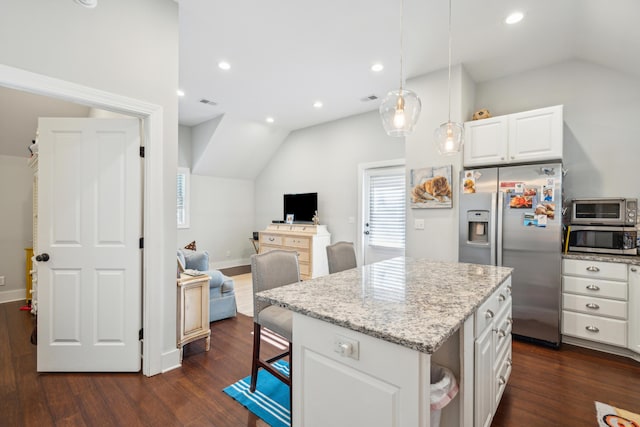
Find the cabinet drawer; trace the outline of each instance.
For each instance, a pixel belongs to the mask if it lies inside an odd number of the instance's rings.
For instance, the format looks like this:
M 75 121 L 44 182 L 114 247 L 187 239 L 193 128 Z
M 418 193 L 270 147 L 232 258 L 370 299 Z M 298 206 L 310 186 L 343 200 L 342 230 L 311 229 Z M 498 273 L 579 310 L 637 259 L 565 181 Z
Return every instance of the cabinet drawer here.
M 623 320 L 627 320 L 627 302 L 624 301 L 590 297 L 586 296 L 565 293 L 563 296 L 563 309 L 568 310 L 575 311 L 591 315 L 604 316 L 616 318 Z
M 627 281 L 627 264 L 592 261 L 568 259 L 564 259 L 563 262 L 563 274 L 570 275 L 603 279 L 622 281 Z
M 283 245 L 282 244 L 282 237 L 277 235 L 264 234 L 260 234 L 260 244 Z
M 311 274 L 310 264 L 301 262 L 299 264 L 300 275 L 310 276 Z
M 309 249 L 310 247 L 310 240 L 309 238 L 299 237 L 285 237 L 284 240 L 284 245 L 290 247 L 296 248 Z
M 504 308 L 495 319 L 494 325 L 492 326 L 495 337 L 494 341 L 495 345 L 495 353 L 500 355 L 503 351 L 506 344 L 511 342 L 512 325 L 513 323 L 511 311 L 511 307 L 509 306 Z
M 309 263 L 310 259 L 310 255 L 308 251 L 297 251 L 298 257 L 299 262 L 304 262 Z
M 622 300 L 627 300 L 627 294 L 628 286 L 626 282 L 618 282 L 583 278 L 570 276 L 563 276 L 562 280 L 563 284 L 563 292 L 573 293 L 588 296 L 604 298 L 608 298 Z
M 627 342 L 627 323 L 626 321 L 584 314 L 567 311 L 563 311 L 563 322 L 562 326 L 563 334 L 599 342 L 625 347 Z
M 497 313 L 498 309 L 498 304 L 496 299 L 492 295 L 479 307 L 475 314 L 475 337 L 478 338 L 486 328 L 493 320 Z
M 508 382 L 512 369 L 512 357 L 511 338 L 509 337 L 509 344 L 506 350 L 498 356 L 498 361 L 495 372 L 495 397 L 494 408 L 497 408 Z

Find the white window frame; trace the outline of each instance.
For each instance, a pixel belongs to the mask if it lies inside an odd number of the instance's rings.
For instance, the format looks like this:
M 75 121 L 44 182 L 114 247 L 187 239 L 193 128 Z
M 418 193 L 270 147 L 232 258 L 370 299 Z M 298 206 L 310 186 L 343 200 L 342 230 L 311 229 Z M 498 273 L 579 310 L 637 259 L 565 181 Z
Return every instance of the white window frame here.
M 190 169 L 185 167 L 177 167 L 176 184 L 176 192 L 177 222 L 177 229 L 183 229 L 190 228 Z M 182 177 L 183 189 L 180 188 L 180 177 Z M 183 194 L 182 201 L 182 207 L 180 201 L 180 195 Z M 181 216 L 184 220 L 180 220 Z

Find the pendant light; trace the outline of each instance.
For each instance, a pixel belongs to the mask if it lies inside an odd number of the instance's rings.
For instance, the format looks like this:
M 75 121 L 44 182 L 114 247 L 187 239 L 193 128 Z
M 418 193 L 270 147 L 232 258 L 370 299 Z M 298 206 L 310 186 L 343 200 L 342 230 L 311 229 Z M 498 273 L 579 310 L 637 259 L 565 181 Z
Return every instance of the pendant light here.
M 462 124 L 451 121 L 451 71 L 452 45 L 451 22 L 451 0 L 449 0 L 449 18 L 448 29 L 449 33 L 448 60 L 448 121 L 436 129 L 434 133 L 436 146 L 440 154 L 445 155 L 452 155 L 460 152 L 462 148 L 464 139 L 464 129 Z
M 389 92 L 380 105 L 379 110 L 383 126 L 388 135 L 393 136 L 402 137 L 412 134 L 421 110 L 421 102 L 416 93 L 403 88 L 403 30 L 404 0 L 401 0 L 400 29 L 400 86 L 399 90 Z

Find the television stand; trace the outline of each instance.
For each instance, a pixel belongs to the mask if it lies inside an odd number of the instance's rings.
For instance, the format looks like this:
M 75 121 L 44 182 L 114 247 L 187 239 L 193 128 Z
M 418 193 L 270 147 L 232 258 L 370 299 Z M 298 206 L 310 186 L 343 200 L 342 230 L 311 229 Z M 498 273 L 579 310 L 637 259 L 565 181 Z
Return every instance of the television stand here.
M 293 250 L 298 253 L 299 266 L 301 279 L 305 280 L 329 274 L 326 251 L 326 246 L 330 244 L 330 240 L 331 236 L 327 229 L 326 225 L 314 225 L 311 223 L 304 223 L 282 224 L 278 223 L 268 225 L 266 230 L 259 232 L 259 252 L 263 253 L 274 249 Z

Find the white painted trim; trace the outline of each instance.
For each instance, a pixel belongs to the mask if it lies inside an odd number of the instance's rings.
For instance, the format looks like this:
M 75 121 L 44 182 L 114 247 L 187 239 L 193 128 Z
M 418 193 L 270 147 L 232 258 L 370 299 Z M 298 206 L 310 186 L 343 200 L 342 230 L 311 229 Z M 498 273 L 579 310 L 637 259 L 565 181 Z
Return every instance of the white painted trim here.
M 162 368 L 161 372 L 164 373 L 181 367 L 181 352 L 178 348 L 171 350 L 162 354 Z
M 143 316 L 142 323 L 145 333 L 143 344 L 142 374 L 149 376 L 162 372 L 162 348 L 163 300 L 165 269 L 163 251 L 164 246 L 163 181 L 163 110 L 161 106 L 69 82 L 0 64 L 0 86 L 64 100 L 119 113 L 135 116 L 143 120 L 144 144 L 147 148 L 144 172 L 144 208 L 143 219 L 146 248 L 143 253 L 143 276 L 142 280 L 143 296 Z
M 22 300 L 24 300 L 26 305 L 26 288 L 21 289 L 4 291 L 0 291 L 0 303 L 4 303 Z
M 384 168 L 388 167 L 405 166 L 406 162 L 404 158 L 399 159 L 395 159 L 366 163 L 358 164 L 358 211 L 357 232 L 357 236 L 355 244 L 357 249 L 358 265 L 363 265 L 364 255 L 363 238 L 362 238 L 364 218 L 363 217 L 364 213 L 363 204 L 364 199 L 363 188 L 363 179 L 365 171 L 369 169 Z

